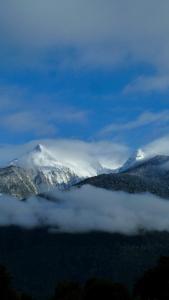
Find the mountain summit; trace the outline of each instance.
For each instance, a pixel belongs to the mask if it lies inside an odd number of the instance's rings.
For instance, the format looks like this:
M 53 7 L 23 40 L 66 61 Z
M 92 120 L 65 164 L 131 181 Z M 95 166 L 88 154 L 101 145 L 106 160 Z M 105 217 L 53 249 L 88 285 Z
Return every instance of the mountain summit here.
M 35 169 L 43 167 L 55 167 L 59 165 L 59 162 L 57 161 L 55 156 L 44 146 L 40 144 L 37 144 L 33 149 L 22 156 L 21 157 L 14 160 L 9 164 L 14 165 L 16 165 L 22 167 L 31 169 Z
M 41 144 L 37 144 L 37 145 L 34 149 L 35 152 L 42 152 L 44 150 L 44 146 Z
M 86 178 L 99 175 L 99 174 L 108 173 L 112 172 L 112 170 L 105 169 L 98 160 L 94 161 L 90 159 L 85 158 L 81 160 L 75 157 L 74 159 L 68 156 L 63 157 L 59 151 L 51 149 L 46 146 L 41 144 L 37 144 L 32 150 L 24 154 L 20 157 L 10 162 L 9 166 L 13 167 L 12 171 L 18 172 L 20 169 L 29 174 L 29 181 L 31 180 L 36 187 L 38 191 L 45 189 L 51 188 L 53 186 L 57 187 L 60 189 L 64 189 L 73 185 Z M 20 182 L 17 183 L 20 184 Z
M 81 182 L 89 184 L 93 184 L 99 187 L 130 192 L 152 192 L 165 198 L 169 198 L 168 186 L 169 170 L 169 156 L 159 155 L 152 157 L 148 157 L 146 153 L 141 149 L 136 150 L 121 168 L 113 169 L 106 169 L 102 163 L 97 159 L 88 155 L 83 155 L 79 156 L 68 152 L 65 154 L 62 150 L 41 144 L 37 144 L 33 149 L 14 160 L 4 168 L 0 168 L 0 193 L 4 193 L 13 195 L 19 198 L 26 198 L 34 194 L 38 194 L 48 190 L 52 187 L 56 187 L 61 190 L 66 189 Z
M 125 163 L 119 170 L 121 171 L 119 172 L 125 171 L 136 165 L 137 165 L 142 162 L 146 159 L 146 155 L 142 149 L 139 149 L 135 151 L 131 157 L 129 157 L 129 158 Z

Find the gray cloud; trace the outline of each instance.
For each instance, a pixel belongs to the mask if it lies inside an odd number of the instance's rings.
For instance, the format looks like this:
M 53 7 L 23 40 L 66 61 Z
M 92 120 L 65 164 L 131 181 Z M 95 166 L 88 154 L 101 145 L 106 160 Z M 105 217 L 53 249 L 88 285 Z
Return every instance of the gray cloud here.
M 27 61 L 29 65 L 34 64 L 39 60 L 42 67 L 45 56 L 55 49 L 56 57 L 56 65 L 61 62 L 62 65 L 99 67 L 97 66 L 118 66 L 139 63 L 143 63 L 154 68 L 156 73 L 156 77 L 150 77 L 137 80 L 134 84 L 134 89 L 143 89 L 144 91 L 153 89 L 160 90 L 168 88 L 169 60 L 168 54 L 169 50 L 169 21 L 168 16 L 169 4 L 167 0 L 160 2 L 157 0 L 142 1 L 132 0 L 115 0 L 111 1 L 107 0 L 84 0 L 64 0 L 60 1 L 50 0 L 48 2 L 44 0 L 40 0 L 24 2 L 20 0 L 7 0 L 1 4 L 0 17 L 1 50 L 3 53 L 10 52 L 14 55 L 14 61 L 18 61 L 16 53 L 19 53 L 19 59 L 21 63 L 22 55 L 26 55 L 27 59 L 23 59 L 22 63 Z
M 42 199 L 32 198 L 25 202 L 21 202 L 12 198 L 4 196 L 0 196 L 0 225 L 16 225 L 31 228 L 44 225 L 49 227 L 52 231 L 73 232 L 83 232 L 95 230 L 110 232 L 117 232 L 125 234 L 132 234 L 137 233 L 140 229 L 149 230 L 157 230 L 161 231 L 165 230 L 169 231 L 169 204 L 168 200 L 164 200 L 149 194 L 139 194 L 133 195 L 122 192 L 113 192 L 89 186 L 85 186 L 80 189 L 76 189 L 66 192 L 53 192 L 56 198 L 60 199 L 60 201 L 53 202 L 49 202 Z

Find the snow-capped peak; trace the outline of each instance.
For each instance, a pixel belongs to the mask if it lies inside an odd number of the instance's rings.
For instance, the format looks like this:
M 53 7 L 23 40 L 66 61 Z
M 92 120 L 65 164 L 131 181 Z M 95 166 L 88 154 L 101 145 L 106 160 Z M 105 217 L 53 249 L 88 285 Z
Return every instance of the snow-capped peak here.
M 55 156 L 44 146 L 40 144 L 37 145 L 37 146 L 33 148 L 33 150 L 28 152 L 19 158 L 11 162 L 12 165 L 18 165 L 25 168 L 33 169 L 47 167 L 55 167 L 61 164 L 57 161 Z
M 44 150 L 44 146 L 41 144 L 37 144 L 37 145 L 34 149 L 35 152 L 42 152 Z
M 28 170 L 33 170 L 36 178 L 40 178 L 41 183 L 46 183 L 49 185 L 67 185 L 71 183 L 75 183 L 85 178 L 95 176 L 102 173 L 109 172 L 110 170 L 104 168 L 99 161 L 89 159 L 85 156 L 83 159 L 75 158 L 75 156 L 73 160 L 71 156 L 63 156 L 57 149 L 53 150 L 52 148 L 39 144 L 30 151 L 25 154 L 19 158 L 12 161 L 10 165 L 18 166 Z
M 143 150 L 142 149 L 138 149 L 135 153 L 135 159 L 136 161 L 143 160 L 145 158 L 145 154 Z
M 141 149 L 137 149 L 139 150 L 136 150 L 133 154 L 120 169 L 120 171 L 124 171 L 137 164 L 145 160 L 146 156 L 143 150 Z

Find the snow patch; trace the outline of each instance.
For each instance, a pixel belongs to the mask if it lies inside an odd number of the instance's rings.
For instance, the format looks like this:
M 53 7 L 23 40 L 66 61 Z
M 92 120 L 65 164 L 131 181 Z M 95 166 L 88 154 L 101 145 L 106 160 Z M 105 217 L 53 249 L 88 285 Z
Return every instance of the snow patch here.
M 136 165 L 141 162 L 143 162 L 146 158 L 145 152 L 141 149 L 137 149 L 139 150 L 136 150 L 133 154 L 126 162 L 119 170 L 120 172 L 125 171 L 130 168 Z

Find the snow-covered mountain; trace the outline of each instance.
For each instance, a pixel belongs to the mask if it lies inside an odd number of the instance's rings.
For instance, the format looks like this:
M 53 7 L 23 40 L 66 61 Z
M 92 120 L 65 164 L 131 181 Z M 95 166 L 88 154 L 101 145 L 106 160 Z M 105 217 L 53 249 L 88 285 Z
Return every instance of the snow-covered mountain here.
M 123 191 L 129 193 L 143 193 L 148 192 L 154 194 L 163 198 L 169 199 L 169 156 L 165 155 L 156 155 L 152 157 L 147 157 L 142 151 L 138 151 L 135 155 L 129 159 L 126 163 L 118 172 L 110 174 L 104 174 L 90 178 L 88 178 L 78 184 L 80 186 L 87 184 L 106 189 L 116 191 Z
M 30 196 L 38 194 L 39 190 L 39 186 L 35 184 L 34 177 L 31 171 L 26 170 L 19 167 L 14 166 L 9 166 L 4 168 L 0 168 L 0 194 L 4 194 L 11 195 L 20 199 L 26 198 Z
M 27 170 L 32 174 L 34 182 L 41 190 L 43 186 L 47 187 L 56 186 L 60 189 L 63 189 L 72 185 L 86 178 L 98 175 L 104 173 L 110 173 L 112 170 L 104 168 L 99 161 L 81 161 L 77 160 L 61 159 L 53 152 L 45 146 L 38 144 L 33 150 L 28 152 L 19 158 L 12 160 L 9 165 L 13 166 Z
M 147 159 L 146 155 L 142 149 L 139 149 L 135 151 L 132 156 L 129 157 L 129 158 L 119 170 L 121 172 L 125 171 L 129 169 L 134 166 L 138 165 Z
M 65 155 L 61 151 L 57 151 L 46 145 L 38 144 L 31 150 L 21 155 L 8 163 L 6 167 L 0 168 L 0 193 L 10 194 L 22 199 L 35 194 L 44 193 L 54 187 L 62 190 L 85 180 L 86 183 L 92 183 L 98 180 L 100 187 L 107 187 L 106 182 L 112 189 L 123 190 L 127 191 L 130 186 L 132 191 L 154 191 L 159 184 L 163 187 L 165 187 L 164 191 L 160 192 L 160 195 L 166 195 L 166 186 L 168 192 L 169 164 L 169 156 L 157 155 L 153 157 L 148 157 L 142 149 L 138 149 L 124 164 L 121 168 L 114 169 L 110 167 L 110 169 L 104 167 L 110 165 L 105 163 L 104 159 L 100 160 L 94 156 L 88 155 Z M 109 175 L 97 176 L 102 174 L 107 174 Z M 110 160 L 111 167 L 113 165 Z
M 81 160 L 81 162 L 76 160 L 72 161 L 67 158 L 65 159 L 57 157 L 55 153 L 54 153 L 46 147 L 40 144 L 38 144 L 33 150 L 25 154 L 19 158 L 14 160 L 9 164 L 12 165 L 16 165 L 21 167 L 35 169 L 35 170 L 40 169 L 42 170 L 47 168 L 52 169 L 62 170 L 67 169 L 71 170 L 72 173 L 76 174 L 76 176 L 81 177 L 86 177 L 93 176 L 103 171 L 104 170 L 105 172 L 105 168 L 97 161 L 93 163 L 85 161 L 85 165 Z
M 79 176 L 74 171 L 64 164 L 56 159 L 56 158 L 47 148 L 42 145 L 38 144 L 33 150 L 16 159 L 11 162 L 10 161 L 10 165 L 15 166 L 22 168 L 26 170 L 31 170 L 34 177 L 34 181 L 39 187 L 43 185 L 48 186 L 56 185 L 60 188 L 77 182 Z

